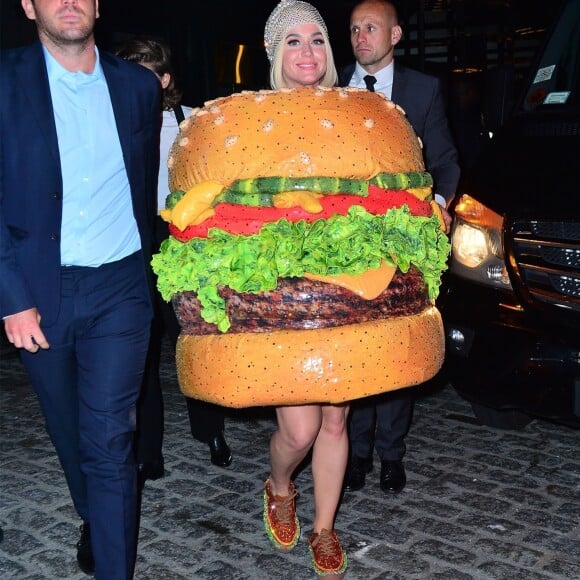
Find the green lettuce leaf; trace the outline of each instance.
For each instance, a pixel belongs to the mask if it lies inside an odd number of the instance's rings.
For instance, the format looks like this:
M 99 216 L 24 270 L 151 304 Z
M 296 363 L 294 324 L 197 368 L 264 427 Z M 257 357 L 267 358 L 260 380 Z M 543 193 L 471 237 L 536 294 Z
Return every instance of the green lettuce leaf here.
M 152 267 L 158 278 L 158 287 L 164 299 L 169 301 L 174 294 L 183 291 L 194 291 L 202 304 L 202 316 L 206 321 L 217 325 L 220 331 L 226 332 L 230 325 L 225 309 L 225 304 L 218 292 L 218 286 L 228 286 L 237 292 L 256 293 L 276 289 L 278 278 L 302 277 L 306 272 L 319 275 L 357 274 L 379 267 L 383 260 L 398 267 L 405 274 L 413 264 L 423 275 L 431 299 L 438 295 L 442 272 L 446 269 L 450 246 L 447 236 L 442 232 L 436 216 L 427 217 L 413 216 L 406 206 L 391 209 L 385 215 L 372 215 L 360 206 L 352 206 L 345 216 L 336 215 L 326 220 L 291 222 L 285 219 L 265 224 L 259 233 L 250 236 L 234 235 L 213 227 L 206 238 L 195 238 L 185 243 L 171 237 L 164 241 L 158 254 L 153 256 Z

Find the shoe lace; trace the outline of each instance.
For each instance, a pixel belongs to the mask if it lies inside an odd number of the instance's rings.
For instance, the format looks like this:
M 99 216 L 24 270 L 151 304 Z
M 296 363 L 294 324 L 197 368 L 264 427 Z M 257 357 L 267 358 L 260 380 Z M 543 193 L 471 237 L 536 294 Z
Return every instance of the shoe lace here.
M 273 496 L 273 507 L 279 522 L 283 525 L 289 525 L 293 523 L 295 515 L 294 510 L 294 499 L 297 494 L 296 490 L 292 489 L 289 495 L 281 497 L 279 496 Z
M 331 557 L 335 555 L 337 551 L 337 540 L 333 532 L 325 529 L 322 529 L 320 533 L 316 539 L 312 543 L 313 547 L 315 547 L 317 552 L 323 557 Z

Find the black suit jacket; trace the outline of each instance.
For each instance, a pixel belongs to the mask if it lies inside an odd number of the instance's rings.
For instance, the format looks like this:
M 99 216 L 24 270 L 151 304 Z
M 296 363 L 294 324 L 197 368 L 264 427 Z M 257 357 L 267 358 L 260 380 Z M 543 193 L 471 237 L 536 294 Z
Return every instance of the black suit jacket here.
M 44 325 L 49 325 L 58 315 L 60 291 L 60 240 L 63 188 L 58 143 L 47 72 L 41 44 L 37 42 L 32 45 L 3 52 L 0 56 L 0 85 L 2 93 L 0 100 L 0 266 L 0 316 L 4 317 L 33 307 L 38 307 Z M 108 86 L 130 185 L 133 208 L 141 239 L 146 271 L 149 272 L 156 204 L 156 189 L 159 161 L 160 88 L 156 77 L 143 67 L 100 51 L 100 60 Z
M 426 169 L 431 173 L 434 181 L 433 192 L 442 196 L 449 202 L 455 194 L 460 174 L 457 152 L 449 129 L 438 79 L 400 65 L 395 62 L 392 93 L 391 100 L 403 108 L 409 121 L 422 142 Z M 355 69 L 354 62 L 340 71 L 338 83 L 342 86 L 348 86 Z

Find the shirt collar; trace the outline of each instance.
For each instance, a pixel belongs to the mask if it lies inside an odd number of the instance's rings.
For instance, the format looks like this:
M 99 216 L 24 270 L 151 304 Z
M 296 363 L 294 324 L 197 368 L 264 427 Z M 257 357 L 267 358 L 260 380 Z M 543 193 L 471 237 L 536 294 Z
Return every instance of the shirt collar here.
M 377 79 L 375 86 L 375 90 L 378 92 L 382 92 L 387 87 L 392 86 L 394 73 L 394 61 L 390 61 L 392 62 L 372 75 Z M 364 88 L 366 86 L 363 79 L 369 73 L 357 62 L 355 66 L 355 70 L 353 74 L 354 80 L 357 86 Z
M 86 73 L 81 71 L 73 72 L 67 70 L 52 56 L 45 46 L 42 47 L 46 64 L 49 81 L 53 82 L 60 80 L 70 80 L 74 79 L 78 84 L 88 84 L 100 80 L 103 76 L 98 48 L 95 46 L 96 59 L 94 68 L 91 73 Z

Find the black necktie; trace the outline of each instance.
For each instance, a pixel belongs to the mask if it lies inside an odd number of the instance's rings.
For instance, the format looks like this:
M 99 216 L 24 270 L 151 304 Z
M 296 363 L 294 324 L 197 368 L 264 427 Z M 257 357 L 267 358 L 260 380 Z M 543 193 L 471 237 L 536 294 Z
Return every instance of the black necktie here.
M 368 90 L 372 92 L 374 92 L 375 91 L 374 86 L 377 80 L 374 76 L 370 75 L 366 75 L 363 79 L 365 83 Z

